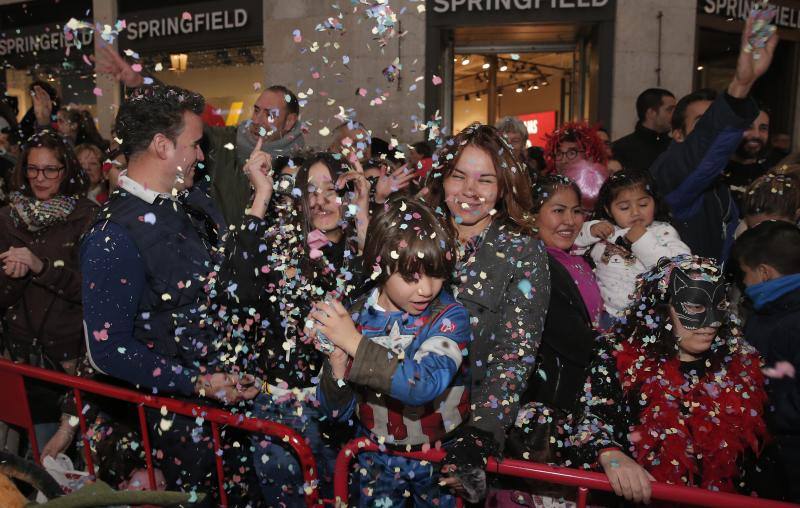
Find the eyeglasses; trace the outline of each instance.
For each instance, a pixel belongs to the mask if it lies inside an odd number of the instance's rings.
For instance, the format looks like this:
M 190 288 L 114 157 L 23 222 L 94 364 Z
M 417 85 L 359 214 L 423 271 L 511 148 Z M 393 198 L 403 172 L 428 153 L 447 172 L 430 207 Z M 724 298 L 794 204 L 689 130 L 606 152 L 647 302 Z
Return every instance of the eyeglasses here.
M 572 148 L 565 151 L 556 151 L 554 155 L 555 160 L 560 161 L 565 159 L 570 161 L 575 159 L 579 154 L 583 154 L 585 150 L 579 150 Z
M 52 166 L 40 167 L 29 165 L 25 167 L 27 177 L 31 179 L 35 179 L 38 177 L 39 173 L 43 173 L 46 179 L 57 179 L 65 167 L 61 166 Z

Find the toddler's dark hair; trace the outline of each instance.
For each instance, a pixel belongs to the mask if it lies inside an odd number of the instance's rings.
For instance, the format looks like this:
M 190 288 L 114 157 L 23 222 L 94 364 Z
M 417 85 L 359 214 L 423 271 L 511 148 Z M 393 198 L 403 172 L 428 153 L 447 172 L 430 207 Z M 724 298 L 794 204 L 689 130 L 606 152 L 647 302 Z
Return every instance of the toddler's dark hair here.
M 399 273 L 407 280 L 412 280 L 419 274 L 449 281 L 453 275 L 458 255 L 455 231 L 447 220 L 437 215 L 426 205 L 414 197 L 400 196 L 389 200 L 380 212 L 373 216 L 368 228 L 363 257 L 365 273 L 372 273 L 371 278 L 380 286 L 394 273 Z
M 655 207 L 654 220 L 663 221 L 665 222 L 669 220 L 669 214 L 666 206 L 655 191 L 654 184 L 652 178 L 648 172 L 635 169 L 624 169 L 609 176 L 600 189 L 595 206 L 594 215 L 596 219 L 607 220 L 614 223 L 614 219 L 610 212 L 611 204 L 623 190 L 639 187 L 654 199 Z
M 747 230 L 735 241 L 731 256 L 742 264 L 750 268 L 754 268 L 762 264 L 771 266 L 780 273 L 784 275 L 800 273 L 800 230 L 793 224 L 784 221 L 770 220 L 761 223 L 754 227 Z
M 775 217 L 785 217 L 794 220 L 800 207 L 800 180 L 792 174 L 770 174 L 763 175 L 752 182 L 743 196 L 742 207 L 742 213 L 744 217 L 764 214 Z

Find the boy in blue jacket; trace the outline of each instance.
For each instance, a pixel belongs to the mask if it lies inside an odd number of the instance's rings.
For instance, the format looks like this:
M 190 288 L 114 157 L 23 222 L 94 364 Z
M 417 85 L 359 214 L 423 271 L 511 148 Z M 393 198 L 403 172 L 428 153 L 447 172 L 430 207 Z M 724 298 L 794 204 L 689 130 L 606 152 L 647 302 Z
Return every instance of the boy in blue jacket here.
M 439 447 L 467 417 L 469 405 L 469 383 L 466 358 L 471 332 L 468 313 L 443 286 L 452 275 L 457 257 L 454 233 L 427 206 L 413 199 L 403 197 L 390 202 L 370 223 L 364 253 L 364 267 L 372 267 L 372 275 L 377 287 L 347 310 L 337 301 L 317 303 L 309 316 L 308 328 L 323 349 L 327 346 L 329 357 L 322 371 L 317 395 L 324 412 L 342 423 L 357 417 L 361 432 L 386 448 L 407 451 Z M 412 498 L 415 506 L 454 506 L 454 496 L 438 486 L 438 468 L 430 463 L 378 452 L 359 454 L 359 506 L 397 506 Z
M 733 254 L 743 272 L 747 295 L 753 306 L 753 314 L 749 317 L 744 330 L 745 339 L 759 351 L 765 363 L 764 374 L 768 377 L 767 390 L 769 397 L 768 427 L 777 444 L 777 460 L 787 479 L 800 479 L 800 230 L 793 224 L 783 221 L 765 221 L 743 233 L 735 242 Z M 785 484 L 790 501 L 800 502 L 800 484 L 790 481 Z

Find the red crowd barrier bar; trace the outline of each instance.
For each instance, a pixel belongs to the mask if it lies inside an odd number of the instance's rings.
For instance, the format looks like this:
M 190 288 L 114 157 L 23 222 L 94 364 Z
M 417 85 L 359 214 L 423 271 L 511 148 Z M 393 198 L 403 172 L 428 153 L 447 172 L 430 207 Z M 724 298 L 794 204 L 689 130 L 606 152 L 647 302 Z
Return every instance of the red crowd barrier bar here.
M 84 451 L 90 472 L 94 470 L 87 434 L 87 426 L 83 412 L 81 392 L 86 392 L 127 402 L 137 405 L 140 426 L 151 488 L 155 486 L 149 436 L 143 407 L 158 409 L 165 408 L 170 412 L 196 418 L 200 416 L 211 425 L 214 447 L 221 506 L 227 506 L 227 496 L 224 489 L 224 479 L 220 443 L 219 424 L 280 438 L 291 446 L 300 463 L 305 485 L 317 484 L 317 469 L 313 453 L 300 434 L 288 427 L 270 421 L 251 418 L 221 410 L 174 399 L 150 395 L 128 389 L 101 383 L 87 379 L 0 359 L 0 377 L 4 389 L 0 391 L 0 420 L 27 429 L 30 437 L 35 459 L 39 460 L 38 451 L 23 378 L 31 378 L 71 388 L 76 398 L 76 405 L 84 446 Z M 305 497 L 307 506 L 319 506 L 319 491 L 314 487 Z
M 490 474 L 496 474 L 536 480 L 578 488 L 577 508 L 586 508 L 588 490 L 614 491 L 604 474 L 595 472 L 552 466 L 519 460 L 507 459 L 499 462 L 490 457 L 486 470 Z M 651 499 L 669 502 L 709 507 L 730 508 L 788 508 L 798 506 L 793 504 L 734 494 L 717 492 L 693 487 L 681 486 L 653 482 Z M 367 438 L 360 438 L 351 441 L 343 447 L 336 460 L 334 479 L 334 490 L 337 506 L 344 506 L 348 504 L 348 481 L 351 462 L 358 453 L 381 451 L 376 443 Z M 410 458 L 438 463 L 442 461 L 446 454 L 444 450 L 435 449 L 427 452 L 407 452 L 383 451 Z

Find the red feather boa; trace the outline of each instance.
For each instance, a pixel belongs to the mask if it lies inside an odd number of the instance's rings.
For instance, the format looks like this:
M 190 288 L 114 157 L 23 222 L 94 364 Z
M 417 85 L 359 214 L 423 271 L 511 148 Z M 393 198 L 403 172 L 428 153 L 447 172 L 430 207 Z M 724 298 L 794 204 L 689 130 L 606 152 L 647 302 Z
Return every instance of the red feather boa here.
M 615 353 L 617 367 L 625 395 L 638 394 L 640 400 L 646 401 L 636 424 L 631 427 L 630 440 L 634 458 L 659 481 L 675 484 L 697 485 L 697 473 L 701 476 L 700 486 L 712 490 L 735 491 L 734 481 L 739 476 L 738 459 L 749 448 L 758 453 L 759 441 L 766 437 L 763 410 L 766 398 L 758 353 L 752 350 L 736 347 L 720 362 L 713 363 L 694 386 L 680 370 L 680 362 L 677 358 L 667 361 L 649 357 L 640 344 L 625 342 Z

